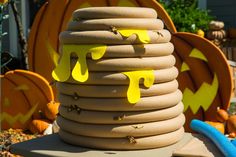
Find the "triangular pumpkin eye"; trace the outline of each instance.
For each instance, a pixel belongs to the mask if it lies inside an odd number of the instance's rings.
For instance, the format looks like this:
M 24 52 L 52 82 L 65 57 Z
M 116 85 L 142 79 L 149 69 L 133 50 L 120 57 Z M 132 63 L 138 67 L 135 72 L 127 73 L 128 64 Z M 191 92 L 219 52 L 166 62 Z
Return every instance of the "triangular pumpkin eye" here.
M 190 57 L 192 57 L 200 59 L 207 62 L 209 61 L 207 59 L 201 51 L 195 48 L 194 47 L 189 56 Z
M 184 62 L 183 62 L 181 66 L 181 67 L 180 71 L 183 72 L 190 70 L 189 66 Z
M 208 62 L 208 61 L 204 54 L 199 50 L 195 48 L 193 48 L 193 49 L 190 53 L 189 57 L 192 57 L 197 58 L 204 61 Z M 190 69 L 188 65 L 186 64 L 188 63 L 183 62 L 181 66 L 180 72 L 183 72 L 191 70 Z

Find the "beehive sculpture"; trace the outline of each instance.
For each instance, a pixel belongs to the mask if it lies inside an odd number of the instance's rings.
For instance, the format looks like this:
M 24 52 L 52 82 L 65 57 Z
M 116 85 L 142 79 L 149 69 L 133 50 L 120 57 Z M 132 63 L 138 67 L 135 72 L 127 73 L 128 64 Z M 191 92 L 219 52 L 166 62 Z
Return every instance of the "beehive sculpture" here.
M 94 148 L 104 149 L 123 150 L 146 149 L 168 146 L 177 142 L 181 139 L 184 133 L 183 127 L 185 120 L 183 113 L 182 94 L 178 87 L 178 83 L 176 79 L 179 71 L 174 67 L 175 59 L 173 55 L 174 47 L 170 41 L 171 35 L 169 31 L 165 29 L 162 20 L 157 19 L 157 14 L 154 9 L 146 8 L 112 7 L 95 7 L 76 10 L 73 14 L 73 19 L 68 25 L 68 29 L 60 34 L 61 55 L 59 63 L 52 73 L 53 78 L 58 81 L 57 86 L 59 93 L 58 98 L 61 104 L 57 121 L 60 127 L 59 135 L 66 142 L 77 145 Z

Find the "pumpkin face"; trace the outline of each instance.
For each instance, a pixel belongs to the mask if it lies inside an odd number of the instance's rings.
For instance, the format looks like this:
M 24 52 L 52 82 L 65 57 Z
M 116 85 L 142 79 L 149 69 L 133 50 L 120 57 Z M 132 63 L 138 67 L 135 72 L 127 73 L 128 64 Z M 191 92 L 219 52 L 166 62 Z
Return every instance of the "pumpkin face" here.
M 186 127 L 189 132 L 188 126 L 190 121 L 194 118 L 205 120 L 211 120 L 216 118 L 217 107 L 227 109 L 229 104 L 232 87 L 231 77 L 228 65 L 221 50 L 205 39 L 193 34 L 187 33 L 178 33 L 172 21 L 169 16 L 160 4 L 153 0 L 101 0 L 97 1 L 89 0 L 65 0 L 59 1 L 55 0 L 51 0 L 42 7 L 37 15 L 30 34 L 29 43 L 29 61 L 30 69 L 46 77 L 48 81 L 52 81 L 51 72 L 54 68 L 56 63 L 55 58 L 58 58 L 59 46 L 58 36 L 60 32 L 65 30 L 68 21 L 69 21 L 73 11 L 79 8 L 101 6 L 128 6 L 147 7 L 155 9 L 158 14 L 158 18 L 162 19 L 169 30 L 172 34 L 172 42 L 175 47 L 176 66 L 179 70 L 180 73 L 178 79 L 180 87 L 184 95 L 185 114 L 187 118 Z M 42 65 L 42 61 L 48 64 L 46 69 Z M 55 21 L 52 23 L 47 21 Z
M 227 62 L 225 58 L 218 48 L 211 43 L 207 40 L 196 35 L 188 33 L 175 33 L 172 37 L 172 41 L 175 46 L 175 54 L 177 61 L 176 65 L 180 72 L 178 79 L 179 80 L 180 88 L 183 93 L 183 102 L 185 106 L 185 114 L 187 118 L 186 124 L 190 122 L 192 118 L 198 118 L 196 119 L 215 121 L 217 114 L 217 107 L 220 107 L 224 109 L 228 109 L 231 93 L 232 87 L 231 76 Z M 186 129 L 189 129 L 187 125 L 186 125 Z
M 10 71 L 1 77 L 2 90 L 1 105 L 0 120 L 2 129 L 15 128 L 22 129 L 26 129 L 29 123 L 32 118 L 39 118 L 41 117 L 40 113 L 45 107 L 47 103 L 54 99 L 52 89 L 47 81 L 41 76 L 35 73 L 29 71 L 21 70 L 16 70 L 14 71 Z

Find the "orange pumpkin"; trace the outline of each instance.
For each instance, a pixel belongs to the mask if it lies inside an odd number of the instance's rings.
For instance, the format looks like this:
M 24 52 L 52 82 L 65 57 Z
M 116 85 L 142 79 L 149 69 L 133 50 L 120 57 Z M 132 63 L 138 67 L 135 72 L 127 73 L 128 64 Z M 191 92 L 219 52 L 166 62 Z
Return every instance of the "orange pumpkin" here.
M 205 32 L 201 29 L 200 29 L 195 33 L 201 37 L 204 37 L 205 36 Z
M 172 41 L 175 47 L 175 51 L 174 54 L 177 60 L 176 65 L 180 72 L 178 79 L 181 89 L 184 95 L 185 113 L 187 121 L 185 127 L 187 131 L 191 131 L 188 127 L 191 119 L 195 118 L 203 120 L 216 120 L 216 115 L 217 107 L 221 107 L 223 109 L 227 109 L 229 105 L 232 88 L 231 76 L 227 62 L 220 49 L 215 46 L 207 40 L 191 33 L 178 33 L 173 23 L 169 16 L 160 4 L 154 0 L 96 0 L 98 1 L 90 0 L 63 0 L 59 1 L 55 0 L 50 0 L 42 7 L 37 15 L 34 23 L 32 27 L 29 39 L 29 61 L 30 69 L 42 75 L 47 78 L 47 80 L 52 81 L 51 72 L 54 68 L 55 60 L 52 58 L 57 58 L 57 52 L 59 52 L 59 42 L 58 37 L 60 32 L 64 30 L 74 10 L 78 8 L 100 6 L 126 6 L 149 7 L 154 9 L 157 11 L 158 15 L 164 22 L 166 26 L 173 35 L 172 37 Z M 48 68 L 44 68 L 42 65 L 42 61 L 47 64 Z M 52 23 L 48 21 L 54 21 Z
M 7 0 L 0 0 L 0 5 L 3 4 L 7 3 L 9 1 Z
M 224 124 L 219 122 L 205 121 L 207 123 L 212 126 L 218 130 L 223 134 L 225 133 L 225 128 Z
M 34 119 L 36 120 L 32 120 L 29 126 L 29 130 L 33 133 L 35 133 L 42 134 L 48 127 L 50 122 L 49 121 L 44 119 L 42 120 Z
M 223 123 L 224 122 L 225 122 L 229 119 L 229 115 L 228 115 L 227 111 L 223 110 L 224 109 L 217 108 L 217 115 L 216 120 Z
M 172 42 L 174 43 L 175 47 L 175 54 L 177 59 L 179 60 L 176 65 L 180 70 L 180 74 L 178 78 L 180 84 L 180 88 L 183 92 L 183 101 L 186 110 L 185 114 L 187 118 L 187 125 L 192 118 L 204 120 L 216 121 L 217 107 L 227 110 L 229 106 L 232 88 L 232 83 L 231 76 L 227 62 L 220 49 L 218 48 L 209 41 L 196 35 L 188 33 L 175 33 L 172 38 Z M 184 70 L 182 69 L 183 65 L 187 65 L 187 69 Z M 196 54 L 192 53 L 194 48 L 198 50 L 194 53 Z
M 5 75 L 1 76 L 1 82 L 2 86 L 1 88 L 2 92 L 1 99 L 1 105 L 0 120 L 2 129 L 14 128 L 21 129 L 27 129 L 28 125 L 32 119 L 36 119 L 41 118 L 41 112 L 46 108 L 46 104 L 54 99 L 54 97 L 52 89 L 49 85 L 48 81 L 41 76 L 33 72 L 22 70 L 16 70 L 12 71 L 8 71 Z
M 236 115 L 233 115 L 232 117 L 231 115 L 227 121 L 227 130 L 230 136 L 230 137 L 235 138 L 236 136 Z

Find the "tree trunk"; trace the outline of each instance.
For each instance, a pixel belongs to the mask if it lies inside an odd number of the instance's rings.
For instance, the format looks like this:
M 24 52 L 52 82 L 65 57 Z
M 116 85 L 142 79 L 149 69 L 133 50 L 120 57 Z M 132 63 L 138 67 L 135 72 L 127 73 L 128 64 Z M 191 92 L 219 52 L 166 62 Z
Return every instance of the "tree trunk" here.
M 27 42 L 26 37 L 25 37 L 23 32 L 23 28 L 19 14 L 18 9 L 17 10 L 16 4 L 14 0 L 12 0 L 11 2 L 10 0 L 10 5 L 12 9 L 14 16 L 17 28 L 18 34 L 18 39 L 21 50 L 21 58 L 22 66 L 24 69 L 28 69 L 28 61 L 27 46 Z

